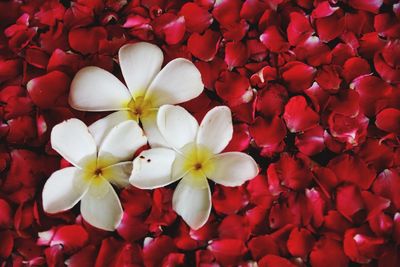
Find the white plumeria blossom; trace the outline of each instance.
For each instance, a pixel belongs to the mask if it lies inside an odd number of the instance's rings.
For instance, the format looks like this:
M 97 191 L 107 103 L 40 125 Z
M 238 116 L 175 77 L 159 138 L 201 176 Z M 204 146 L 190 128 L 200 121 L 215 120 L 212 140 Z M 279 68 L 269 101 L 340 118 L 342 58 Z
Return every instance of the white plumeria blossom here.
M 83 122 L 77 119 L 70 119 L 55 126 L 51 133 L 51 147 L 74 166 L 55 171 L 46 182 L 42 194 L 44 210 L 48 213 L 57 213 L 70 209 L 80 201 L 80 208 L 83 218 L 92 225 L 103 230 L 113 231 L 120 224 L 123 213 L 119 198 L 111 184 L 121 188 L 129 185 L 129 179 L 132 169 L 132 158 L 137 149 L 146 144 L 147 140 L 138 124 L 132 120 L 123 122 L 112 128 L 99 144 L 94 140 L 93 134 Z
M 133 170 L 129 182 L 140 189 L 152 189 L 162 187 L 172 183 L 182 178 L 174 191 L 172 203 L 174 209 L 192 229 L 197 229 L 204 225 L 208 219 L 211 209 L 211 194 L 207 178 L 219 184 L 226 186 L 240 186 L 246 181 L 255 177 L 258 173 L 258 167 L 254 159 L 245 153 L 237 152 L 231 152 L 221 153 L 231 140 L 233 132 L 231 113 L 230 108 L 223 106 L 215 107 L 206 114 L 200 125 L 190 113 L 180 106 L 164 105 L 158 110 L 157 125 L 168 146 L 149 149 L 142 152 L 133 160 Z
M 204 86 L 202 82 L 200 72 L 191 61 L 181 58 L 174 59 L 161 69 L 164 59 L 162 50 L 153 44 L 142 42 L 124 45 L 119 51 L 119 62 L 126 86 L 112 74 L 100 68 L 92 66 L 83 68 L 77 73 L 72 82 L 69 99 L 70 105 L 77 110 L 88 111 L 117 111 L 96 122 L 89 127 L 95 133 L 94 138 L 98 140 L 102 140 L 110 128 L 125 120 L 131 120 L 140 121 L 152 147 L 164 145 L 164 141 L 161 136 L 156 125 L 156 116 L 158 108 L 164 104 L 177 104 L 196 98 L 203 90 Z

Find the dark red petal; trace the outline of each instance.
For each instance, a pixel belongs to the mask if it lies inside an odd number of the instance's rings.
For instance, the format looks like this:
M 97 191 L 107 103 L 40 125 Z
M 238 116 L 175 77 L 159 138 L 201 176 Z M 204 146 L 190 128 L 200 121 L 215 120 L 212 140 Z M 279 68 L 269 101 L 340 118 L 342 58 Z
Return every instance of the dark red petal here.
M 263 235 L 265 236 L 257 236 L 251 239 L 248 244 L 249 249 L 252 255 L 255 260 L 259 260 L 263 257 L 267 255 L 279 255 L 279 249 L 275 241 L 271 236 L 267 235 Z
M 349 261 L 347 257 L 344 253 L 341 243 L 335 240 L 323 237 L 315 244 L 310 256 L 310 262 L 313 267 L 337 267 L 348 266 Z
M 277 27 L 275 26 L 269 26 L 260 37 L 260 41 L 272 52 L 277 53 L 284 52 L 288 50 L 290 45 L 289 44 L 284 38 Z
M 235 124 L 233 127 L 233 136 L 228 145 L 224 150 L 224 152 L 233 151 L 241 151 L 245 150 L 249 147 L 251 138 L 249 132 L 248 125 L 243 123 L 241 124 Z
M 219 240 L 214 240 L 208 245 L 207 249 L 211 251 L 219 263 L 223 265 L 233 265 L 241 261 L 241 260 L 247 251 L 247 248 L 242 240 L 232 239 L 223 239 Z
M 196 32 L 200 33 L 207 29 L 211 24 L 213 21 L 213 19 L 211 15 L 205 8 L 201 7 L 195 3 L 187 3 L 182 6 L 182 7 L 180 11 L 180 14 L 184 16 L 187 29 L 192 32 Z
M 212 61 L 217 52 L 221 38 L 219 33 L 211 30 L 207 30 L 202 35 L 198 33 L 194 33 L 189 37 L 188 42 L 188 50 L 196 57 L 204 61 Z
M 296 45 L 301 41 L 306 39 L 312 35 L 313 31 L 309 21 L 306 16 L 302 14 L 297 12 L 294 12 L 290 14 L 290 22 L 287 28 L 287 34 L 290 45 Z
M 249 54 L 246 45 L 241 42 L 230 42 L 226 44 L 225 51 L 225 61 L 228 66 L 229 70 L 235 67 L 243 66 L 246 62 L 248 60 Z
M 237 213 L 240 209 L 246 205 L 248 201 L 245 194 L 244 190 L 240 187 L 227 187 L 220 185 L 216 186 L 212 196 L 213 207 L 217 212 L 225 214 L 233 214 Z
M 68 261 L 68 266 L 72 267 L 87 266 L 94 266 L 97 254 L 97 252 L 95 246 L 91 245 L 89 245 L 78 252 L 69 257 L 67 261 Z
M 324 89 L 334 93 L 335 92 L 337 92 L 340 86 L 342 81 L 340 77 L 339 76 L 339 68 L 336 66 L 328 65 L 330 66 L 323 66 L 322 69 L 318 70 L 317 74 L 315 78 L 316 82 Z
M 324 129 L 320 126 L 319 125 L 317 126 L 297 135 L 296 134 L 295 144 L 299 151 L 309 156 L 314 155 L 321 152 L 325 147 L 324 138 Z
M 285 138 L 286 134 L 286 128 L 284 122 L 279 116 L 275 116 L 271 119 L 266 120 L 259 117 L 257 117 L 254 123 L 250 126 L 249 130 L 251 135 L 255 140 L 256 144 L 261 147 L 275 145 L 281 142 Z
M 400 178 L 399 171 L 396 169 L 386 169 L 380 173 L 373 184 L 372 189 L 373 192 L 381 196 L 391 200 L 396 209 L 400 209 L 400 193 L 398 189 L 399 187 L 400 189 Z
M 161 266 L 161 264 L 164 258 L 165 257 L 169 254 L 176 251 L 177 250 L 171 238 L 167 236 L 159 236 L 161 237 L 153 238 L 148 238 L 144 241 L 143 254 L 143 259 L 146 266 Z
M 371 12 L 376 14 L 380 11 L 379 10 L 383 3 L 383 0 L 372 0 L 368 1 L 358 0 L 354 0 L 349 2 L 349 5 L 353 7 L 354 8 Z
M 311 233 L 307 229 L 303 228 L 293 228 L 293 229 L 290 234 L 287 242 L 287 246 L 289 251 L 293 256 L 305 258 L 309 253 L 313 247 L 315 242 L 315 240 Z
M 272 84 L 265 89 L 259 91 L 257 97 L 256 109 L 263 115 L 267 117 L 271 117 L 277 115 L 281 115 L 284 109 L 284 105 L 288 98 L 288 94 L 284 87 L 280 85 L 276 84 Z
M 13 217 L 12 212 L 12 210 L 8 202 L 3 199 L 0 198 L 0 228 L 8 228 L 11 226 Z
M 185 23 L 185 18 L 182 16 L 177 16 L 171 13 L 165 13 L 153 20 L 153 27 L 155 32 L 159 37 L 164 38 L 167 44 L 172 45 L 178 44 L 183 38 L 185 33 L 186 28 Z
M 292 263 L 288 260 L 282 257 L 274 255 L 268 255 L 264 257 L 259 261 L 258 266 L 263 267 L 273 267 L 277 266 L 282 267 L 296 267 L 296 265 Z
M 336 206 L 338 211 L 345 217 L 349 220 L 355 223 L 360 223 L 366 218 L 366 214 L 364 202 L 359 188 L 353 185 L 346 185 L 338 188 L 336 194 Z
M 305 98 L 302 96 L 296 96 L 291 98 L 285 107 L 285 111 L 283 117 L 290 132 L 302 132 L 317 126 L 319 119 L 319 115 L 310 107 L 308 105 Z
M 41 76 L 36 78 L 29 81 L 27 85 L 27 89 L 32 100 L 36 105 L 42 108 L 47 108 L 54 107 L 61 104 L 65 104 L 66 100 L 66 94 L 69 88 L 71 80 L 65 73 L 58 71 L 53 71 Z
M 249 102 L 246 97 L 249 91 L 251 93 L 249 80 L 246 77 L 234 72 L 226 71 L 221 74 L 221 75 L 215 84 L 215 88 L 217 93 L 222 99 L 226 101 L 232 106 L 236 106 L 240 104 Z
M 332 15 L 334 13 L 340 8 L 338 7 L 332 7 L 329 2 L 330 1 L 321 1 L 321 2 L 317 4 L 316 8 L 313 10 L 311 15 L 314 19 L 327 17 Z
M 344 251 L 346 254 L 352 261 L 363 264 L 369 263 L 373 258 L 377 259 L 381 253 L 382 249 L 381 245 L 384 243 L 384 239 L 370 236 L 368 234 L 365 230 L 361 229 L 354 228 L 346 231 L 344 238 Z
M 122 237 L 127 241 L 129 242 L 133 242 L 142 238 L 146 236 L 148 231 L 148 225 L 144 223 L 143 219 L 136 217 L 135 217 L 131 215 L 126 212 L 125 211 L 121 222 L 117 229 L 118 234 Z
M 316 71 L 314 68 L 301 62 L 297 61 L 292 61 L 283 66 L 282 71 L 282 76 L 283 80 L 287 83 L 289 91 L 295 93 L 299 93 L 310 87 L 314 79 Z
M 4 231 L 0 231 L 0 244 L 1 242 L 0 251 L 0 257 L 3 258 L 8 258 L 11 254 L 13 250 L 14 242 L 14 238 L 12 233 L 10 230 L 6 230 Z
M 344 18 L 339 16 L 339 15 L 334 14 L 328 17 L 320 18 L 315 20 L 316 29 L 319 37 L 323 42 L 328 42 L 334 39 L 340 35 L 341 35 L 344 30 Z
M 400 110 L 392 108 L 388 108 L 381 111 L 377 114 L 375 123 L 378 128 L 387 132 L 391 132 L 396 134 L 400 134 Z
M 97 52 L 99 48 L 99 44 L 100 40 L 107 38 L 107 33 L 103 27 L 93 27 L 91 28 L 77 28 L 70 31 L 68 37 L 69 43 L 71 48 L 81 53 L 86 54 L 93 54 Z
M 249 224 L 246 218 L 245 217 L 234 214 L 230 215 L 229 215 L 223 219 L 218 228 L 219 238 L 224 239 L 240 239 L 244 241 L 248 240 L 250 236 L 250 229 Z
M 350 58 L 344 63 L 342 75 L 346 80 L 347 82 L 351 82 L 351 81 L 360 76 L 371 73 L 370 65 L 369 64 L 365 59 L 358 57 L 354 57 Z

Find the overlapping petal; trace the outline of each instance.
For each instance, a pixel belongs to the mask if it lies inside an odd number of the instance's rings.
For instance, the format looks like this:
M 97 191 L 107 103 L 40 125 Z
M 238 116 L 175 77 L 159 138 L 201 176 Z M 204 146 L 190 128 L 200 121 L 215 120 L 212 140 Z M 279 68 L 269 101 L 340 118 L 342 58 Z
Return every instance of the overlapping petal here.
M 93 160 L 96 156 L 97 150 L 95 142 L 93 138 L 90 134 L 86 125 L 81 121 L 77 119 L 70 119 L 55 126 L 52 131 L 51 136 L 51 144 L 53 149 L 55 150 L 67 160 L 74 165 L 78 167 L 82 167 L 82 164 L 86 161 Z
M 90 66 L 82 69 L 76 74 L 71 84 L 69 99 L 69 102 L 72 107 L 78 110 L 89 111 L 107 111 L 124 110 L 131 99 L 132 98 L 128 90 L 122 82 L 117 79 L 114 75 L 98 67 Z

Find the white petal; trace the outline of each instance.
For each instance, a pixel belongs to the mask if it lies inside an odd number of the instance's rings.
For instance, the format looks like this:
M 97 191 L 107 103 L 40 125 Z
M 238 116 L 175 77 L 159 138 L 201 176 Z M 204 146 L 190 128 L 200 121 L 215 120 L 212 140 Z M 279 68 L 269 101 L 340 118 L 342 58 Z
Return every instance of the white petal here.
M 160 70 L 163 62 L 163 54 L 160 48 L 153 44 L 142 42 L 132 44 L 127 44 L 121 47 L 119 51 L 119 60 L 123 76 L 132 96 L 136 96 L 138 94 L 144 94 L 151 82 Z
M 141 147 L 147 143 L 147 139 L 144 135 L 142 130 L 139 126 L 138 123 L 132 120 L 128 120 L 121 123 L 111 129 L 100 146 L 98 156 L 99 160 L 105 159 L 108 164 L 115 164 L 115 163 L 128 160 L 132 158 L 137 149 Z
M 69 104 L 74 108 L 78 110 L 89 111 L 111 111 L 125 109 L 132 98 L 128 90 L 122 82 L 117 79 L 114 75 L 100 68 L 93 66 L 82 68 L 77 74 L 76 74 L 71 84 L 69 99 Z
M 259 170 L 257 164 L 252 157 L 244 153 L 238 152 L 228 152 L 217 155 L 211 159 L 213 163 L 214 167 L 206 172 L 207 177 L 217 183 L 221 184 L 225 186 L 241 186 L 244 182 L 253 178 L 257 175 Z
M 158 126 L 157 125 L 157 110 L 155 110 L 150 113 L 144 117 L 142 116 L 140 119 L 143 129 L 148 140 L 149 145 L 153 148 L 158 147 L 169 147 L 168 143 L 166 141 L 159 130 Z
M 178 104 L 192 99 L 198 96 L 203 90 L 204 86 L 202 82 L 201 75 L 199 71 L 192 62 L 182 58 L 178 58 L 168 63 L 159 73 L 151 84 L 146 93 L 145 99 L 150 99 L 153 105 L 158 107 L 164 104 Z
M 189 143 L 194 142 L 196 137 L 198 128 L 198 124 L 195 118 L 187 111 L 183 108 L 179 106 L 168 105 L 164 105 L 158 110 L 157 121 L 157 125 L 162 135 L 170 147 L 177 149 L 179 149 Z
M 218 106 L 209 111 L 205 116 L 202 121 L 199 128 L 197 139 L 197 143 L 203 145 L 207 147 L 215 154 L 220 153 L 228 144 L 232 138 L 233 130 L 231 112 L 229 108 L 224 106 Z
M 164 148 L 155 148 L 141 152 L 139 156 L 134 159 L 133 163 L 133 167 L 132 174 L 130 178 L 130 183 L 136 187 L 143 189 L 152 189 L 164 186 L 174 182 L 181 177 L 172 177 L 172 166 L 175 159 L 175 153 L 172 149 Z
M 93 138 L 89 132 L 87 126 L 81 121 L 77 119 L 70 119 L 53 127 L 51 134 L 51 142 L 52 148 L 58 152 L 64 158 L 74 165 L 80 167 L 83 163 L 96 157 L 97 150 L 95 142 Z
M 77 168 L 73 167 L 69 167 L 57 171 L 52 174 L 46 182 L 44 186 L 42 194 L 43 204 L 43 208 L 45 212 L 52 213 L 56 213 L 67 210 L 71 209 L 74 205 L 80 201 L 82 197 L 88 189 L 89 183 L 82 183 L 77 179 L 82 180 L 82 172 Z
M 128 111 L 118 111 L 110 114 L 105 117 L 100 119 L 93 123 L 88 127 L 89 131 L 92 135 L 97 145 L 97 147 L 100 147 L 100 144 L 103 142 L 104 138 L 109 132 L 112 128 L 121 123 L 127 120 L 133 120 L 133 119 L 130 112 Z
M 81 207 L 80 207 L 82 216 L 86 221 L 97 228 L 109 231 L 113 231 L 117 228 L 121 221 L 123 213 L 122 207 L 120 203 L 119 199 L 115 191 L 110 184 L 105 179 L 101 178 L 94 178 L 98 181 L 92 183 L 88 192 L 84 196 L 81 201 Z M 99 194 L 100 191 L 103 194 Z
M 103 169 L 102 170 L 102 176 L 111 183 L 116 186 L 120 188 L 123 188 L 129 185 L 129 178 L 132 172 L 132 162 L 128 161 L 130 162 L 121 162 L 107 167 Z
M 204 178 L 203 186 L 193 186 L 190 175 L 189 173 L 188 176 L 186 176 L 180 181 L 175 190 L 173 196 L 172 204 L 174 209 L 192 229 L 198 229 L 204 225 L 207 221 L 209 217 L 211 209 L 211 192 L 206 179 Z

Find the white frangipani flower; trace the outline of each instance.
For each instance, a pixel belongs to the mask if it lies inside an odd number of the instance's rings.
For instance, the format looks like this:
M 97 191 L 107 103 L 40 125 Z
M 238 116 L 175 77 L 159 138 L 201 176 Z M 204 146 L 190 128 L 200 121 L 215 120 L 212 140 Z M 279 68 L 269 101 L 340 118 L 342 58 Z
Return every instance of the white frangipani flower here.
M 168 145 L 168 147 L 159 147 L 143 151 L 133 162 L 133 170 L 130 180 L 131 184 L 142 189 L 152 189 L 165 186 L 182 178 L 175 190 L 172 202 L 174 210 L 181 216 L 191 228 L 197 229 L 205 224 L 209 216 L 211 208 L 211 194 L 207 178 L 225 186 L 238 186 L 258 175 L 258 167 L 254 159 L 245 153 L 237 152 L 231 152 L 221 153 L 228 144 L 232 137 L 233 129 L 230 108 L 222 106 L 216 107 L 207 113 L 199 126 L 195 118 L 182 107 L 170 105 L 164 105 L 158 110 L 157 122 L 160 132 Z
M 127 120 L 140 121 L 151 146 L 159 146 L 165 144 L 156 126 L 156 116 L 158 108 L 164 104 L 178 104 L 195 98 L 203 91 L 203 85 L 200 73 L 193 63 L 183 58 L 178 58 L 171 61 L 161 70 L 163 60 L 163 54 L 161 49 L 150 43 L 139 42 L 139 43 L 125 45 L 119 49 L 119 61 L 126 86 L 112 74 L 100 68 L 92 66 L 83 68 L 77 73 L 72 82 L 69 99 L 70 105 L 77 110 L 88 111 L 117 111 L 96 122 L 89 127 L 95 133 L 94 138 L 101 141 L 109 129 L 121 122 Z
M 136 150 L 147 143 L 147 140 L 138 124 L 132 120 L 123 122 L 113 127 L 103 139 L 101 143 L 96 143 L 87 126 L 81 121 L 77 119 L 70 119 L 55 126 L 51 133 L 51 145 L 59 154 L 74 166 L 55 171 L 46 182 L 42 194 L 44 210 L 48 213 L 56 213 L 70 209 L 81 200 L 80 208 L 82 216 L 87 222 L 100 229 L 112 231 L 118 226 L 122 218 L 122 208 L 118 197 L 111 184 L 121 187 L 129 185 L 128 179 L 132 170 L 132 164 L 131 160 Z

